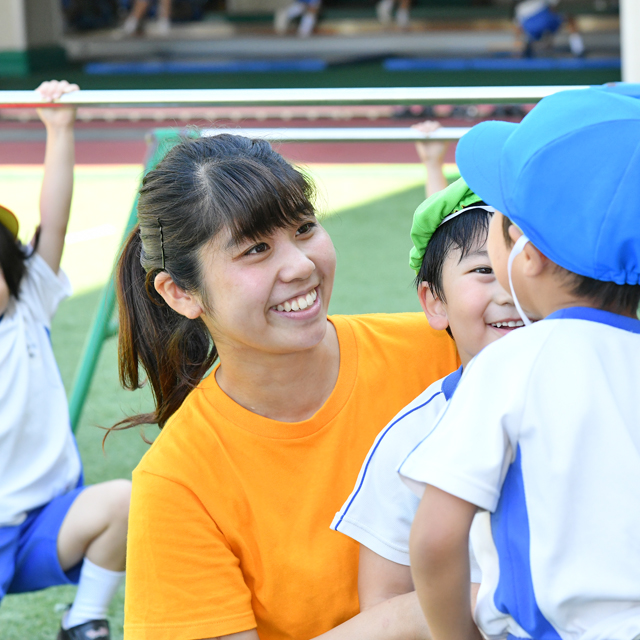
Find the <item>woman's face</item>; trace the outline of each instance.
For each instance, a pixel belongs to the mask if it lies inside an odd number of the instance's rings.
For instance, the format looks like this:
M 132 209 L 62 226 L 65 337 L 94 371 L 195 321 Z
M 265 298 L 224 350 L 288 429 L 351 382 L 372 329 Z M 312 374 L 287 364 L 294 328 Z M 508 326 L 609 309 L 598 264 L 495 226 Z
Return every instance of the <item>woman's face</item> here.
M 256 240 L 246 240 L 237 245 L 228 231 L 220 232 L 202 251 L 203 283 L 206 294 L 207 309 L 202 316 L 220 353 L 233 349 L 245 355 L 250 351 L 274 353 L 291 353 L 312 348 L 322 341 L 326 333 L 328 307 L 333 285 L 336 262 L 335 250 L 327 233 L 311 215 L 301 222 Z

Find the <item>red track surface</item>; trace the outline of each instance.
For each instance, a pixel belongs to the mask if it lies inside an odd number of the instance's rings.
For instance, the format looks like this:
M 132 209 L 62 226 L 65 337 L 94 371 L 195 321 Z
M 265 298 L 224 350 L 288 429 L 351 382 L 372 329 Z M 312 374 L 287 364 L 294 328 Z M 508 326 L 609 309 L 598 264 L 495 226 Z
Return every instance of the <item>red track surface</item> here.
M 414 145 L 404 143 L 284 143 L 277 148 L 287 159 L 297 163 L 409 163 L 418 162 Z M 147 145 L 141 141 L 78 141 L 76 145 L 76 164 L 143 164 Z M 0 142 L 0 164 L 25 165 L 42 164 L 45 147 L 44 142 Z M 453 162 L 454 151 L 450 148 L 446 158 L 446 162 Z

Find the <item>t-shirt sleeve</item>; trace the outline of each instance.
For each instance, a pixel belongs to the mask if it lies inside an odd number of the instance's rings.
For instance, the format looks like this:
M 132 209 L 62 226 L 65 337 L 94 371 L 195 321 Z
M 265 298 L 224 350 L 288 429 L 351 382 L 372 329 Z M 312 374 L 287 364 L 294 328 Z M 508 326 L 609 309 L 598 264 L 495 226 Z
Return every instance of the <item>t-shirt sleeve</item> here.
M 35 253 L 26 260 L 26 273 L 20 289 L 20 300 L 29 307 L 35 318 L 49 327 L 52 319 L 61 301 L 68 297 L 72 294 L 72 288 L 68 278 L 61 268 L 56 274 L 39 254 Z
M 396 563 L 409 566 L 409 537 L 411 526 L 419 501 L 417 497 L 403 484 L 395 470 L 398 462 L 392 458 L 393 449 L 387 446 L 390 442 L 384 439 L 384 430 L 374 445 L 363 465 L 353 492 L 333 520 L 331 528 L 352 538 L 384 558 Z
M 508 467 L 514 458 L 523 405 L 526 364 L 514 361 L 504 343 L 509 341 L 504 339 L 489 346 L 469 364 L 452 399 L 434 429 L 405 459 L 398 468 L 400 475 L 406 478 L 414 492 L 420 485 L 429 484 L 489 511 L 495 510 Z
M 183 485 L 145 471 L 135 471 L 134 475 L 128 537 L 125 612 L 125 640 L 188 640 L 221 636 L 256 628 L 256 623 L 251 603 L 251 593 L 244 580 L 238 559 L 231 549 L 224 536 L 195 494 Z

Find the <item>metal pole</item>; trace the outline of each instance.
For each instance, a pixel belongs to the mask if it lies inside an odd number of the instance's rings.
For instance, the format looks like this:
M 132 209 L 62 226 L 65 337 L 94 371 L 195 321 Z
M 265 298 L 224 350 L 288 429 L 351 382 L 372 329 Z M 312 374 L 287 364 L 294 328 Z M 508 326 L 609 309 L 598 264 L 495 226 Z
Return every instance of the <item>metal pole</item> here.
M 620 0 L 620 15 L 622 78 L 624 82 L 640 83 L 640 0 Z
M 376 128 L 365 127 L 357 128 L 348 128 L 258 128 L 234 129 L 230 128 L 212 129 L 206 129 L 199 132 L 202 137 L 209 137 L 222 134 L 229 134 L 262 139 L 275 142 L 402 142 L 413 143 L 428 140 L 455 141 L 460 139 L 470 129 L 461 127 L 443 127 L 430 134 L 425 134 L 415 129 L 402 127 Z
M 58 103 L 81 106 L 121 107 L 142 106 L 161 106 L 166 107 L 192 105 L 243 106 L 340 105 L 401 105 L 475 103 L 532 103 L 560 91 L 586 88 L 582 86 L 545 86 L 519 87 L 441 87 L 419 88 L 348 88 L 326 89 L 236 89 L 188 90 L 83 90 L 63 96 Z M 41 103 L 34 91 L 0 91 L 0 108 L 56 106 Z

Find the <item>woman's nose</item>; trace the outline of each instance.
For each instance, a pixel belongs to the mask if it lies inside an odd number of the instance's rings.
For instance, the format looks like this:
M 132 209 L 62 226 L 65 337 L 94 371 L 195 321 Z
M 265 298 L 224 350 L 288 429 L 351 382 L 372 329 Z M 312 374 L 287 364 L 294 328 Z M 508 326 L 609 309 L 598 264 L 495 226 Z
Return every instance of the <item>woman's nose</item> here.
M 280 278 L 284 281 L 303 280 L 308 278 L 315 271 L 315 264 L 305 250 L 296 243 L 287 243 L 288 245 L 281 253 Z

